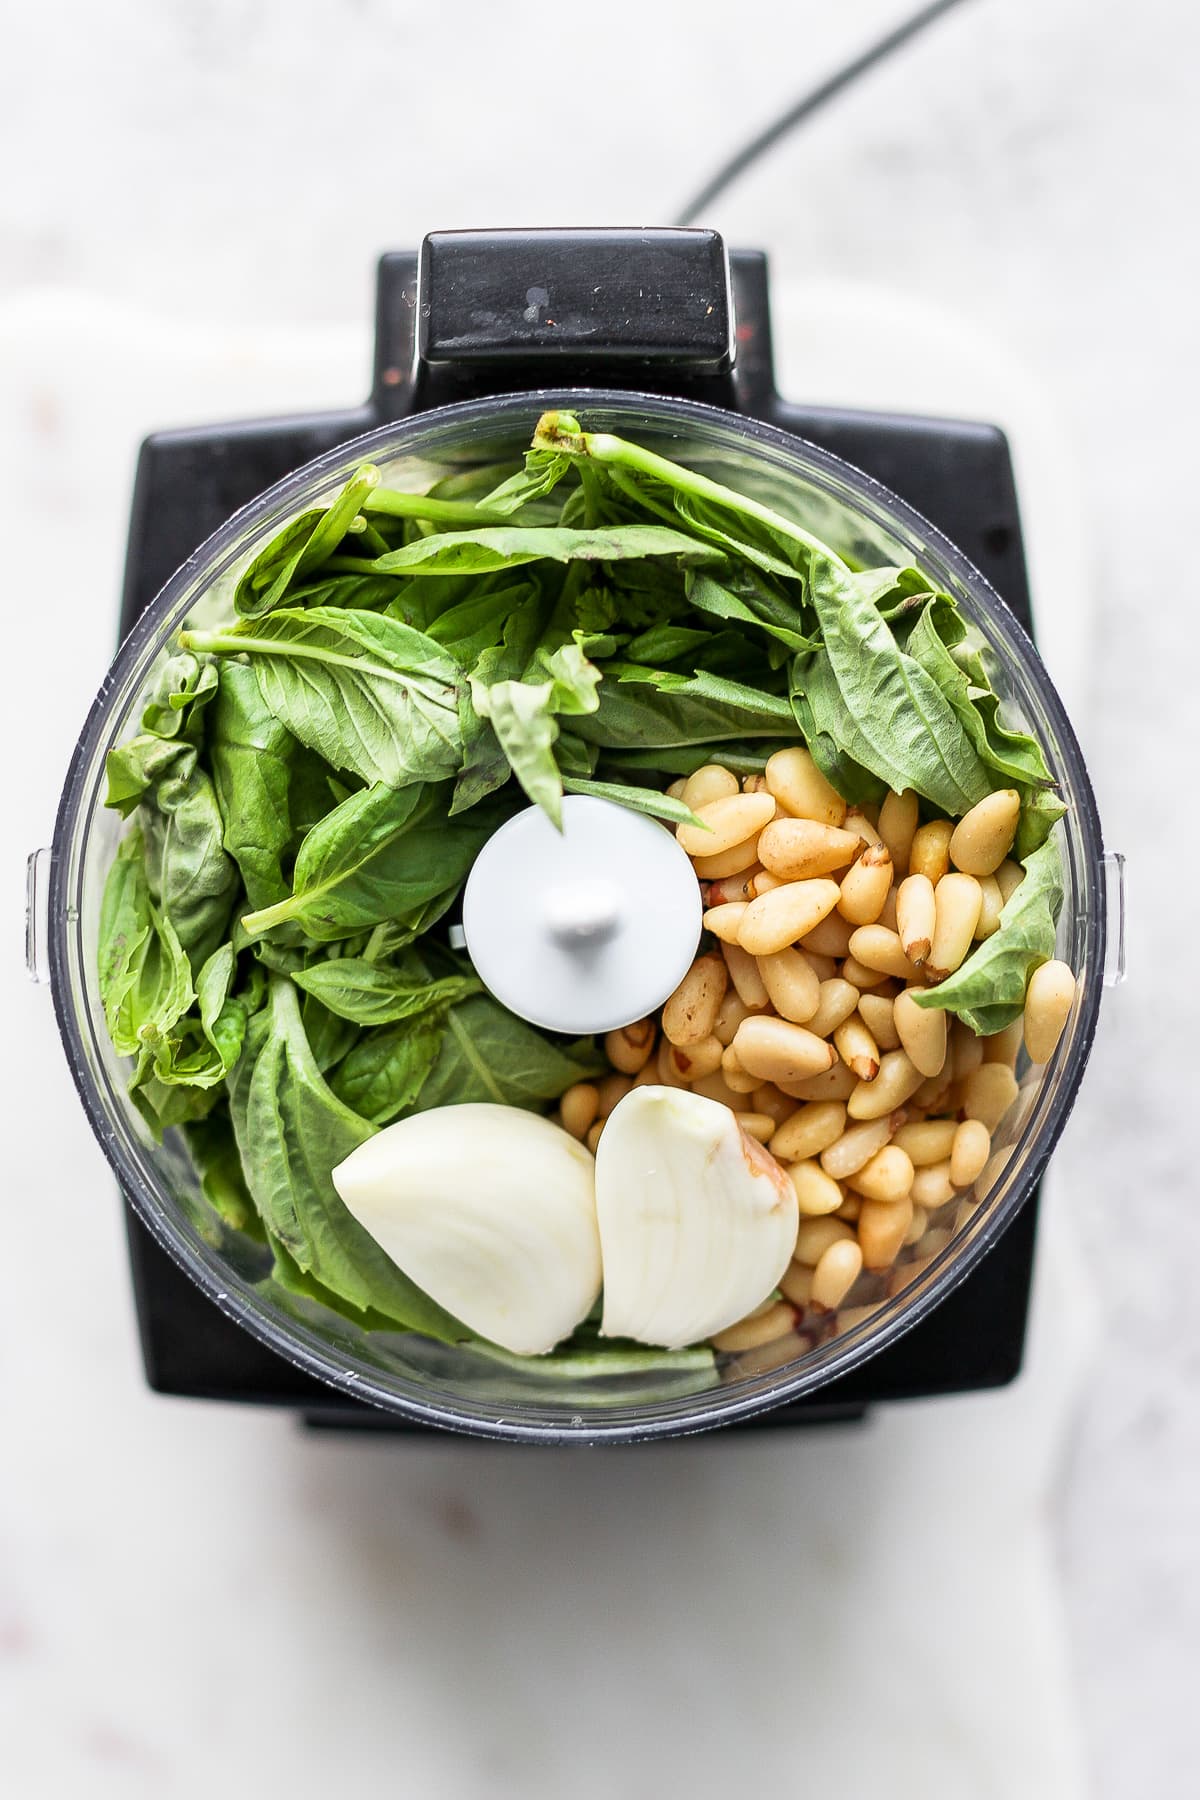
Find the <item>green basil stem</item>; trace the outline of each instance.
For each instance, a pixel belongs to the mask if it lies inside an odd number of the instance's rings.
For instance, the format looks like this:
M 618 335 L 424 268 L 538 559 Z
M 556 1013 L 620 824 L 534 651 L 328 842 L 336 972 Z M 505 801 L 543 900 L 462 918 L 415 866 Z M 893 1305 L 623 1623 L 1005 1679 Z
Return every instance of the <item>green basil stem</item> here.
M 489 510 L 471 502 L 437 499 L 423 495 L 381 488 L 373 491 L 360 502 L 360 512 L 403 518 L 416 518 L 437 523 L 485 526 L 507 525 L 512 522 L 507 513 Z
M 583 432 L 573 414 L 550 412 L 541 416 L 533 437 L 534 447 L 590 458 L 597 463 L 615 465 L 645 474 L 673 489 L 716 504 L 755 520 L 842 568 L 849 566 L 828 546 L 773 509 L 640 446 L 611 434 Z

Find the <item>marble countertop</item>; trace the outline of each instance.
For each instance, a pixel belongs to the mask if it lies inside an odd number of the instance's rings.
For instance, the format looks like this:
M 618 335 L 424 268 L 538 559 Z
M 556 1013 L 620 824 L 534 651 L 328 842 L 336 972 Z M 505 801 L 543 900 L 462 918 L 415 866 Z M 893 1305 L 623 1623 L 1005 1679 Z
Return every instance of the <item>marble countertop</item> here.
M 556 1456 L 303 1438 L 286 1419 L 154 1399 L 142 1389 L 115 1196 L 65 1075 L 47 1000 L 11 961 L 4 976 L 6 1266 L 19 1272 L 0 1321 L 8 1458 L 0 1495 L 0 1729 L 19 1800 L 262 1789 L 306 1796 L 362 1781 L 442 1797 L 725 1791 L 750 1768 L 773 1785 L 835 1781 L 852 1794 L 1111 1796 L 1177 1790 L 1191 1765 L 1188 1700 L 1200 1645 L 1200 1325 L 1189 1287 L 1200 1239 L 1188 1111 L 1192 1061 L 1175 950 L 1200 856 L 1169 774 L 1195 763 L 1189 592 L 1171 524 L 1190 518 L 1196 249 L 1179 176 L 1200 141 L 1190 82 L 1200 30 L 1188 8 L 1154 0 L 1104 23 L 1084 0 L 979 0 L 854 93 L 717 204 L 711 223 L 772 253 L 782 385 L 798 397 L 993 415 L 1013 432 L 1047 658 L 1081 728 L 1110 845 L 1130 856 L 1129 983 L 1108 994 L 1091 1070 L 1055 1164 L 1027 1376 L 990 1399 L 894 1409 L 860 1433 L 612 1454 Z M 22 855 L 47 837 L 70 742 L 108 660 L 134 445 L 155 424 L 345 402 L 363 389 L 371 259 L 434 226 L 662 219 L 732 142 L 897 15 L 891 6 L 745 3 L 732 36 L 725 8 L 607 5 L 603 33 L 573 10 L 458 0 L 450 66 L 443 14 L 407 4 L 118 0 L 100 11 L 69 1 L 16 19 L 0 80 L 0 152 L 21 175 L 0 191 L 0 491 L 10 556 L 7 702 L 0 716 L 15 840 L 3 858 L 9 945 L 19 940 Z M 54 66 L 52 101 L 30 72 Z

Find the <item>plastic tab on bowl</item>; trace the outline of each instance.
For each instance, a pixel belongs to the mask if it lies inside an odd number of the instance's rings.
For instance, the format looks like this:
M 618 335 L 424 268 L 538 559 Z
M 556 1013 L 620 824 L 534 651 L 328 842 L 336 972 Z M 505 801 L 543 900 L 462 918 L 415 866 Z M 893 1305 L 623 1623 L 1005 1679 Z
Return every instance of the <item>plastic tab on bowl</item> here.
M 1107 915 L 1107 945 L 1103 978 L 1105 987 L 1120 985 L 1126 975 L 1125 924 L 1125 856 L 1120 853 L 1110 852 L 1103 855 L 1104 880 Z
M 26 964 L 31 979 L 42 984 L 48 983 L 50 978 L 48 947 L 48 909 L 49 879 L 52 856 L 52 848 L 42 847 L 29 854 L 27 862 L 26 909 Z

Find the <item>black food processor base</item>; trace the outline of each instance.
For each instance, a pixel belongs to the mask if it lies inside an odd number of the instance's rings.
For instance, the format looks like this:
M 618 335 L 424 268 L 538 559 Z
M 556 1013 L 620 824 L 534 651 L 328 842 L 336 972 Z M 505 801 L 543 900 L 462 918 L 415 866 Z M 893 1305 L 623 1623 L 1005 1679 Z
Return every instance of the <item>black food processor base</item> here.
M 1029 630 L 1032 622 L 1013 472 L 1006 438 L 994 425 L 791 405 L 775 392 L 765 257 L 756 251 L 730 252 L 712 231 L 440 233 L 426 239 L 422 252 L 386 254 L 378 269 L 374 383 L 368 404 L 341 412 L 161 432 L 143 444 L 134 492 L 121 620 L 123 636 L 172 572 L 233 512 L 312 457 L 408 412 L 457 399 L 550 385 L 621 387 L 707 401 L 768 421 L 832 452 L 877 478 L 933 522 L 973 560 Z M 1036 1231 L 1036 1193 L 982 1261 L 936 1309 L 897 1343 L 816 1394 L 725 1428 L 734 1431 L 855 1419 L 873 1402 L 967 1392 L 1006 1384 L 1021 1367 Z M 126 1214 L 134 1293 L 147 1380 L 156 1392 L 295 1408 L 311 1425 L 442 1435 L 342 1396 L 277 1356 L 224 1316 L 161 1249 L 127 1203 Z

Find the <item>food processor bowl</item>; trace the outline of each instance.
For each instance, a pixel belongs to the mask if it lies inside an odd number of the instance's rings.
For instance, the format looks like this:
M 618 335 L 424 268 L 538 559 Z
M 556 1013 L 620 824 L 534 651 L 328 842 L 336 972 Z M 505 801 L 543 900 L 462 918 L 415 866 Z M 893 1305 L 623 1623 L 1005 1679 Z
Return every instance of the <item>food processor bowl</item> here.
M 698 403 L 607 389 L 523 392 L 447 405 L 390 423 L 305 465 L 231 518 L 171 578 L 125 640 L 88 716 L 71 764 L 59 811 L 49 872 L 46 941 L 54 1004 L 68 1059 L 88 1117 L 126 1195 L 157 1240 L 220 1308 L 278 1354 L 347 1395 L 422 1423 L 503 1440 L 596 1442 L 657 1438 L 715 1427 L 813 1392 L 887 1347 L 928 1313 L 977 1264 L 1031 1194 L 1070 1111 L 1093 1041 L 1105 970 L 1107 891 L 1100 823 L 1079 743 L 1035 647 L 1009 609 L 967 559 L 921 516 L 860 470 L 776 427 Z M 177 629 L 193 615 L 230 611 L 237 574 L 293 514 L 327 502 L 356 467 L 369 460 L 391 486 L 421 491 L 442 473 L 523 453 L 541 412 L 554 408 L 579 414 L 587 430 L 619 433 L 788 513 L 855 565 L 914 564 L 956 599 L 983 651 L 1006 716 L 1039 739 L 1068 810 L 1055 830 L 1062 854 L 1064 893 L 1056 951 L 1078 974 L 1077 998 L 1064 1036 L 1049 1064 L 1019 1068 L 1020 1094 L 995 1136 L 991 1160 L 977 1184 L 949 1206 L 950 1238 L 931 1260 L 900 1265 L 886 1292 L 835 1335 L 810 1330 L 717 1361 L 714 1368 L 647 1366 L 568 1379 L 552 1367 L 398 1333 L 370 1332 L 277 1286 L 263 1245 L 227 1225 L 208 1204 L 178 1132 L 155 1146 L 126 1092 L 127 1067 L 110 1045 L 98 989 L 96 950 L 102 890 L 122 827 L 103 803 L 105 754 L 134 730 L 143 699 Z

